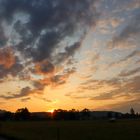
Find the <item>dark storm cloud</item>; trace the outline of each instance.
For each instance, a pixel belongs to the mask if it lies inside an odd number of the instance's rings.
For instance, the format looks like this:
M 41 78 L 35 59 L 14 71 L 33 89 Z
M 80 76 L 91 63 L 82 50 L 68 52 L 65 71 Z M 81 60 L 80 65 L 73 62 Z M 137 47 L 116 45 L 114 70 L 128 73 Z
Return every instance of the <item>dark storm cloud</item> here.
M 24 14 L 29 15 L 30 19 L 28 22 L 23 24 L 21 21 L 17 21 L 14 26 L 15 30 L 21 35 L 22 41 L 17 45 L 18 49 L 23 51 L 28 57 L 32 57 L 35 61 L 42 61 L 43 59 L 50 58 L 52 52 L 53 52 L 54 48 L 58 47 L 59 42 L 67 36 L 71 36 L 77 29 L 78 27 L 86 29 L 87 28 L 91 25 L 95 24 L 96 19 L 98 15 L 94 6 L 93 5 L 95 1 L 96 0 L 75 0 L 74 2 L 70 0 L 29 0 L 31 1 L 25 0 L 20 1 L 18 0 L 1 0 L 1 4 L 0 17 L 3 21 L 3 19 L 9 22 L 12 22 L 14 14 L 21 12 L 26 13 Z M 67 52 L 72 50 L 70 48 L 66 48 Z M 27 45 L 28 45 L 32 46 L 27 49 Z M 22 47 L 18 48 L 21 43 Z M 37 47 L 33 47 L 36 45 L 37 45 Z M 36 44 L 37 39 L 38 43 Z M 24 35 L 26 34 L 27 36 Z
M 15 63 L 8 69 L 3 68 L 5 67 L 0 66 L 0 77 L 3 78 L 9 74 L 13 76 L 18 76 L 22 81 L 23 75 L 36 74 L 40 74 L 45 75 L 49 74 L 55 70 L 56 65 L 58 65 L 66 60 L 69 60 L 79 49 L 88 29 L 96 25 L 96 21 L 99 16 L 94 5 L 96 0 L 76 0 L 74 1 L 68 0 L 10 0 L 0 0 L 0 27 L 4 24 L 5 28 L 0 28 L 0 44 L 3 48 L 5 43 L 12 43 L 12 48 L 16 51 L 14 52 L 22 55 L 16 57 Z M 69 76 L 71 72 L 69 71 L 61 74 L 55 74 L 49 79 L 43 79 L 43 81 L 47 80 L 52 83 L 59 84 L 65 83 Z M 32 81 L 34 87 L 42 90 L 46 83 L 41 83 L 40 81 L 34 82 Z M 62 46 L 60 45 L 62 41 L 68 42 L 64 49 L 64 52 L 60 53 Z M 11 32 L 10 36 L 5 33 L 5 30 Z M 28 66 L 34 64 L 33 68 L 28 69 Z M 74 36 L 77 32 L 76 40 L 73 41 Z M 29 59 L 33 62 L 30 63 L 26 63 Z M 8 98 L 16 98 L 16 95 Z M 13 29 L 6 28 L 6 26 L 9 26 Z M 55 52 L 57 48 L 58 52 Z M 27 69 L 29 70 L 25 71 L 26 67 Z M 48 86 L 51 83 L 47 83 Z M 24 61 L 24 64 L 21 62 Z
M 2 27 L 0 25 L 0 47 L 4 46 L 6 44 L 7 40 L 6 36 L 5 35 Z
M 94 4 L 95 0 L 76 0 L 74 1 L 68 0 L 9 0 L 0 0 L 0 46 L 4 51 L 7 44 L 11 43 L 11 48 L 14 52 L 11 53 L 10 51 L 0 53 L 0 78 L 2 80 L 10 74 L 14 77 L 18 77 L 22 80 L 31 80 L 22 78 L 27 77 L 31 74 L 40 74 L 44 76 L 53 73 L 55 70 L 55 65 L 58 65 L 66 60 L 70 59 L 80 47 L 83 40 L 90 26 L 94 26 L 99 15 L 96 11 Z M 73 74 L 76 70 L 74 68 L 63 71 L 61 74 L 54 74 L 47 79 L 32 81 L 33 89 L 29 87 L 22 88 L 19 94 L 0 95 L 0 98 L 7 99 L 14 99 L 28 96 L 20 100 L 23 101 L 29 100 L 29 95 L 35 93 L 39 94 L 43 93 L 43 90 L 46 85 L 61 85 L 65 83 L 71 74 Z M 68 40 L 73 40 L 73 35 L 78 32 L 79 30 L 81 34 L 77 34 L 77 40 L 67 45 L 64 49 L 64 53 L 56 52 L 56 55 L 52 55 L 56 49 L 61 48 L 60 42 L 68 38 Z M 29 59 L 34 62 L 26 63 Z M 30 65 L 31 63 L 35 66 L 31 68 Z M 10 35 L 6 34 L 6 32 L 11 32 Z M 6 26 L 11 26 L 12 29 L 8 28 Z M 52 102 L 50 101 L 46 99 L 47 102 Z M 21 54 L 21 56 L 15 54 Z M 15 15 L 17 18 L 16 20 Z M 27 68 L 30 67 L 30 69 Z
M 53 63 L 58 64 L 65 61 L 66 60 L 70 57 L 72 57 L 79 48 L 80 48 L 82 40 L 78 42 L 77 42 L 70 46 L 65 47 L 65 52 L 58 53 L 58 55 L 56 55 L 56 60 L 53 61 L 55 62 Z

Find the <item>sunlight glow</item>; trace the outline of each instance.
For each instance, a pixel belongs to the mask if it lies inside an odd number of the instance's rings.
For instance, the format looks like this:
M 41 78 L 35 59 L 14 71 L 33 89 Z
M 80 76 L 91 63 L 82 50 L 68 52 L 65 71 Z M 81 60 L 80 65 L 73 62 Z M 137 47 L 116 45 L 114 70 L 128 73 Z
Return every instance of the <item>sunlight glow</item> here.
M 53 113 L 54 111 L 54 109 L 50 109 L 49 111 L 48 109 L 48 112 Z

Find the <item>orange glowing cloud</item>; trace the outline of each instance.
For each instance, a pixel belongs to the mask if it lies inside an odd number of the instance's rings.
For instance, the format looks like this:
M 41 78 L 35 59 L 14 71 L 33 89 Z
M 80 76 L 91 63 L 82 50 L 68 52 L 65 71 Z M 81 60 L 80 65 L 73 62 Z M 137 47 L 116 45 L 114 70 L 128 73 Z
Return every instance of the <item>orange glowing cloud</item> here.
M 75 68 L 71 68 L 73 69 L 68 69 L 64 71 L 62 72 L 64 73 L 59 74 L 55 74 L 47 77 L 39 81 L 42 85 L 50 85 L 54 87 L 60 85 L 65 84 L 67 80 L 70 76 L 71 75 L 74 73 L 75 73 L 76 69 L 75 71 Z
M 35 73 L 40 74 L 44 74 L 42 75 L 49 74 L 53 73 L 55 69 L 53 64 L 51 63 L 47 60 L 44 60 L 41 62 L 36 63 L 35 68 Z
M 6 47 L 4 48 L 0 48 L 0 65 L 2 65 L 7 69 L 11 68 L 15 63 L 15 57 L 13 53 L 13 51 L 11 47 Z

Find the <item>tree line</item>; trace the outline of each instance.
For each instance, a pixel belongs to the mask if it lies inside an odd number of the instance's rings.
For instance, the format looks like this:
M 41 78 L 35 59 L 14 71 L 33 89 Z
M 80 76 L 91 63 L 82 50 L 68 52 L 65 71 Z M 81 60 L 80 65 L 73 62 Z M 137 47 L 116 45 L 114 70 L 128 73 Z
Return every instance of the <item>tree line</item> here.
M 94 111 L 89 111 L 91 110 L 87 109 L 86 108 L 80 111 L 75 109 L 68 110 L 58 109 L 51 113 L 52 112 L 29 112 L 28 108 L 25 107 L 25 108 L 16 109 L 18 110 L 14 113 L 7 111 L 0 110 L 0 120 L 5 121 L 10 120 L 23 121 L 40 120 L 85 120 L 94 119 L 98 119 L 98 117 L 92 116 L 92 112 L 94 115 Z M 126 114 L 110 111 L 106 112 L 106 116 L 102 117 L 102 119 L 109 118 L 123 119 L 124 118 L 128 119 L 135 118 L 140 118 L 140 114 L 135 112 L 133 108 L 131 108 L 129 113 L 124 113 Z

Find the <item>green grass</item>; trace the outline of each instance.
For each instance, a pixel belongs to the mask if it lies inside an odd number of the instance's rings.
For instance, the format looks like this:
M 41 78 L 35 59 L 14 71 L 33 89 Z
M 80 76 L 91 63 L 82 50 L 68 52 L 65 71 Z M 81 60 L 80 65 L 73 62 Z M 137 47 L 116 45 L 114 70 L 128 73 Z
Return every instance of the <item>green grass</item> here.
M 1 122 L 0 125 L 0 133 L 10 136 L 12 136 L 22 140 L 57 140 L 57 136 L 58 130 L 59 129 L 60 140 L 140 140 L 140 121 L 138 120 L 118 120 L 118 121 L 114 123 L 110 123 L 110 122 L 103 120 L 105 121 L 62 121 L 38 122 Z

